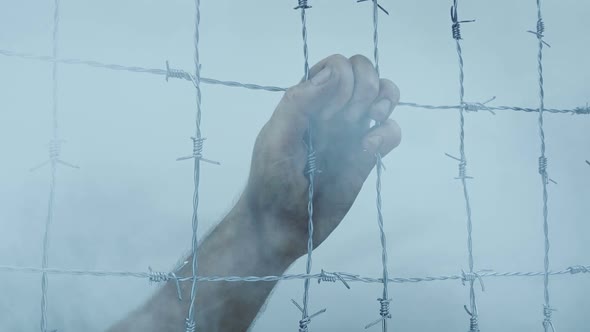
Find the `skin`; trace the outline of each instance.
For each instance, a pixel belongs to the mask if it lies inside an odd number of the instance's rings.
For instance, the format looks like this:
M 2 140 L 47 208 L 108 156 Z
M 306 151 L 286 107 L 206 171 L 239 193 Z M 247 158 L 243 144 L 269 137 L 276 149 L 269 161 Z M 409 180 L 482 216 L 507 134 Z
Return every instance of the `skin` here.
M 349 58 L 339 55 L 333 55 L 321 61 L 310 69 L 310 79 L 288 89 L 269 120 L 261 130 L 255 143 L 247 186 L 234 208 L 203 241 L 198 250 L 199 276 L 226 275 L 246 276 L 282 275 L 295 260 L 307 253 L 308 221 L 308 179 L 304 172 L 308 153 L 305 139 L 311 124 L 319 171 L 315 177 L 314 216 L 314 248 L 318 247 L 340 223 L 351 207 L 376 162 L 376 154 L 386 155 L 401 143 L 401 131 L 397 123 L 389 118 L 400 97 L 399 88 L 389 80 L 379 78 L 370 60 L 360 54 Z M 197 331 L 246 331 L 251 325 L 277 282 L 203 282 L 198 285 L 196 304 Z M 183 331 L 189 303 L 191 284 L 187 282 L 180 284 L 184 301 L 178 301 L 175 283 L 170 282 L 160 289 L 141 307 L 110 328 L 109 332 L 133 331 L 152 332 Z M 176 274 L 184 276 L 192 274 L 189 264 Z M 372 120 L 379 124 L 371 127 Z

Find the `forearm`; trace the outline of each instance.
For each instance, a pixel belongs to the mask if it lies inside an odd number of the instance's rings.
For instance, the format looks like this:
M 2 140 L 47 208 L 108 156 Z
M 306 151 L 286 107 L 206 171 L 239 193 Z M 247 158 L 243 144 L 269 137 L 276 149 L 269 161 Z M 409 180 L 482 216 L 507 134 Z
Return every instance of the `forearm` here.
M 261 228 L 258 218 L 262 218 L 259 213 L 250 210 L 243 202 L 239 202 L 226 217 L 201 244 L 198 251 L 198 276 L 249 276 L 282 275 L 296 257 L 278 246 L 269 243 L 280 243 L 281 234 Z M 196 305 L 196 316 L 197 330 L 210 332 L 223 331 L 246 331 L 256 316 L 277 282 L 198 282 Z M 191 281 L 180 283 L 183 300 L 179 302 L 175 282 L 169 282 L 163 287 L 141 308 L 108 331 L 110 332 L 129 331 L 156 332 L 183 331 L 190 301 Z M 192 276 L 192 265 L 188 263 L 177 275 L 182 276 Z

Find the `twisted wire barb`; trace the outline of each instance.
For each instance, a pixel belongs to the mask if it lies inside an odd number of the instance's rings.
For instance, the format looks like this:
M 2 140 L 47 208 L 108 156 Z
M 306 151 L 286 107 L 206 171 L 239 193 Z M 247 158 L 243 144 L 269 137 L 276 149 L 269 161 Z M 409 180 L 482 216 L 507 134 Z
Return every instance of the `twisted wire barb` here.
M 482 280 L 474 273 L 473 242 L 473 237 L 472 235 L 473 229 L 471 203 L 467 183 L 468 176 L 466 174 L 467 162 L 465 150 L 465 118 L 466 104 L 464 100 L 464 64 L 461 45 L 461 39 L 462 39 L 460 27 L 461 23 L 474 22 L 474 20 L 462 21 L 458 20 L 458 0 L 454 0 L 451 8 L 452 36 L 456 43 L 456 47 L 459 63 L 460 109 L 459 108 L 460 126 L 460 159 L 447 155 L 459 161 L 459 176 L 456 178 L 461 180 L 466 211 L 467 219 L 467 240 L 468 258 L 469 274 L 463 273 L 463 283 L 468 282 L 470 293 L 469 311 L 466 306 L 465 309 L 470 316 L 470 332 L 479 332 L 478 317 L 478 312 L 474 284 L 476 279 Z
M 168 273 L 155 271 L 152 270 L 151 267 L 148 267 L 149 273 L 149 281 L 152 283 L 158 283 L 163 282 L 174 281 L 176 286 L 178 299 L 182 302 L 182 296 L 179 279 L 176 274 L 178 272 L 185 266 L 188 264 L 188 261 L 184 261 L 183 264 L 173 271 Z
M 543 312 L 544 316 L 543 325 L 545 332 L 555 331 L 552 321 L 551 314 L 553 310 L 550 305 L 549 286 L 549 254 L 550 248 L 548 218 L 548 185 L 549 179 L 547 171 L 547 159 L 545 154 L 546 150 L 544 126 L 544 88 L 543 65 L 543 45 L 550 46 L 543 41 L 545 26 L 542 16 L 541 1 L 536 0 L 537 10 L 537 29 L 534 33 L 538 41 L 537 66 L 538 70 L 539 100 L 539 104 L 538 123 L 540 142 L 539 172 L 542 182 L 542 192 L 544 243 L 544 308 Z
M 358 277 L 358 275 L 354 275 L 341 272 L 337 272 L 331 273 L 326 271 L 322 269 L 318 279 L 318 284 L 322 281 L 326 282 L 330 282 L 334 283 L 338 281 L 341 281 L 346 288 L 350 290 L 350 286 L 343 277 L 346 276 L 354 278 L 354 277 Z

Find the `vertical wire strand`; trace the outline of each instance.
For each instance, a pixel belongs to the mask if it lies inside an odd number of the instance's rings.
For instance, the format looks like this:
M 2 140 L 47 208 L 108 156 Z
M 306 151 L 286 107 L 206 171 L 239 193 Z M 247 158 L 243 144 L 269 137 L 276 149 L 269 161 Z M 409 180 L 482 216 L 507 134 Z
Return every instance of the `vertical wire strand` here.
M 469 271 L 470 277 L 468 278 L 470 295 L 470 311 L 467 312 L 471 315 L 470 332 L 475 332 L 479 331 L 478 320 L 478 312 L 474 285 L 475 281 L 474 274 L 473 239 L 472 233 L 473 231 L 472 212 L 468 188 L 466 171 L 467 163 L 465 148 L 465 103 L 464 98 L 465 94 L 464 81 L 464 62 L 462 53 L 460 29 L 460 22 L 457 16 L 457 9 L 458 1 L 454 0 L 454 5 L 452 9 L 453 27 L 454 37 L 456 44 L 456 51 L 458 56 L 459 66 L 460 110 L 459 108 L 460 130 L 460 164 L 459 177 L 462 185 L 465 204 L 467 224 L 467 238 L 468 260 Z
M 56 172 L 58 159 L 50 156 L 50 170 L 51 174 L 47 214 L 43 239 L 42 268 L 45 269 L 48 267 L 49 256 L 48 251 L 49 251 L 50 229 L 53 222 L 55 194 L 57 181 L 56 176 Z M 58 100 L 57 91 L 58 87 L 57 80 L 57 62 L 53 62 L 52 71 L 52 141 L 51 145 L 55 144 L 59 144 L 58 127 Z M 46 272 L 43 272 L 41 278 L 41 287 L 42 291 L 41 298 L 41 313 L 40 326 L 41 332 L 47 332 L 48 286 L 48 277 Z M 57 58 L 58 54 L 58 48 L 59 16 L 60 12 L 59 4 L 59 0 L 54 0 L 53 27 L 52 38 L 53 48 L 52 52 L 53 58 Z
M 196 327 L 195 316 L 195 309 L 197 288 L 198 256 L 198 218 L 199 196 L 200 172 L 200 165 L 201 159 L 197 156 L 194 157 L 194 167 L 193 178 L 194 184 L 193 203 L 192 226 L 192 276 L 193 276 L 191 288 L 190 301 L 188 316 L 186 320 L 186 332 L 194 332 Z M 201 94 L 200 83 L 201 79 L 200 72 L 199 44 L 200 4 L 200 0 L 195 0 L 195 19 L 194 42 L 194 54 L 195 76 L 194 84 L 196 89 L 196 106 L 195 135 L 193 140 L 201 141 L 202 137 L 201 128 Z
M 543 215 L 544 245 L 544 317 L 543 326 L 545 332 L 555 331 L 551 318 L 552 309 L 550 305 L 549 286 L 549 255 L 550 247 L 548 217 L 548 181 L 546 149 L 544 126 L 544 88 L 543 65 L 543 49 L 544 43 L 543 38 L 544 28 L 544 24 L 542 16 L 541 1 L 536 0 L 537 10 L 537 29 L 536 33 L 538 41 L 537 68 L 538 68 L 539 99 L 538 126 L 539 130 L 540 144 L 539 172 L 541 177 L 542 185 L 542 193 L 543 205 L 542 209 Z
M 308 168 L 307 173 L 309 182 L 308 189 L 308 233 L 307 250 L 306 271 L 307 275 L 311 274 L 312 264 L 313 240 L 314 227 L 313 223 L 314 203 L 313 205 L 314 193 L 314 186 L 315 172 L 314 165 L 308 164 Z M 308 7 L 306 3 L 305 5 L 301 6 L 301 19 L 304 62 L 304 70 L 305 80 L 309 80 L 309 57 L 307 35 L 306 8 Z M 300 332 L 306 332 L 308 329 L 307 325 L 309 322 L 309 299 L 310 279 L 305 279 L 304 284 L 304 288 L 302 312 L 302 319 L 300 323 Z M 315 153 L 313 143 L 312 124 L 310 120 L 308 127 L 307 148 L 308 146 L 308 162 L 315 158 Z
M 383 164 L 381 154 L 377 152 L 376 157 L 376 170 L 377 174 L 376 185 L 376 202 L 377 218 L 380 234 L 380 239 L 382 250 L 382 257 L 383 293 L 381 301 L 382 331 L 385 332 L 388 330 L 388 323 L 387 319 L 391 318 L 389 311 L 389 296 L 388 281 L 389 277 L 388 270 L 388 259 L 386 235 L 385 233 L 382 209 L 382 198 L 381 191 Z M 373 18 L 373 30 L 374 58 L 375 68 L 379 78 L 380 77 L 379 56 L 378 14 L 379 6 L 377 0 L 373 0 L 373 8 L 372 12 Z M 376 126 L 381 125 L 377 121 Z

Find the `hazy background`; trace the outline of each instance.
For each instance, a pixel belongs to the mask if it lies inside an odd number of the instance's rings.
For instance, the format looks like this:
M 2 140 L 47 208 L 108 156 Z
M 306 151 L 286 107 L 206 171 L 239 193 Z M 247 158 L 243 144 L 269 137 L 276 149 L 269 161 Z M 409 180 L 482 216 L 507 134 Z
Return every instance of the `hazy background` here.
M 59 169 L 54 223 L 51 232 L 49 266 L 62 268 L 140 271 L 169 269 L 190 245 L 192 182 L 192 162 L 175 162 L 176 157 L 190 154 L 194 120 L 194 90 L 189 82 L 176 80 L 166 83 L 163 77 L 64 65 L 59 67 L 59 114 L 64 160 L 81 166 L 81 170 Z M 465 207 L 455 162 L 443 153 L 458 154 L 458 111 L 432 111 L 399 107 L 393 115 L 404 131 L 403 144 L 386 159 L 383 190 L 390 273 L 400 277 L 455 274 L 467 268 Z M 543 271 L 543 246 L 537 115 L 499 111 L 496 117 L 486 112 L 466 114 L 466 148 L 473 208 L 475 268 L 499 271 Z M 47 158 L 47 144 L 51 135 L 51 64 L 0 56 L 0 265 L 40 266 L 49 182 L 48 167 L 32 173 L 27 170 Z M 168 59 L 174 67 L 193 71 L 193 1 L 61 0 L 60 56 L 158 68 Z M 239 1 L 217 0 L 202 2 L 201 47 L 202 75 L 208 77 L 281 86 L 294 85 L 303 74 L 299 13 L 293 10 L 296 1 Z M 460 18 L 478 20 L 463 27 L 467 101 L 482 101 L 497 95 L 495 104 L 538 107 L 536 38 L 525 31 L 536 27 L 535 1 L 461 1 Z M 380 15 L 381 75 L 395 81 L 401 89 L 403 101 L 450 105 L 458 103 L 458 67 L 449 14 L 450 1 L 423 0 L 382 2 L 392 16 Z M 206 157 L 223 162 L 221 167 L 204 164 L 201 177 L 200 235 L 213 227 L 229 210 L 245 184 L 253 141 L 282 94 L 203 85 L 203 127 Z M 556 269 L 589 262 L 590 167 L 583 162 L 590 157 L 590 117 L 546 114 L 546 134 L 550 176 L 560 184 L 550 186 L 551 266 Z M 546 39 L 553 47 L 545 51 L 546 107 L 573 108 L 590 101 L 589 21 L 590 3 L 585 0 L 544 1 Z M 61 331 L 101 331 L 145 300 L 155 288 L 147 280 L 49 275 L 49 328 Z M 372 175 L 346 220 L 314 254 L 314 273 L 322 269 L 379 277 L 381 269 L 380 247 L 374 200 L 374 179 Z M 461 306 L 468 303 L 468 289 L 458 281 L 391 285 L 393 328 L 398 331 L 467 331 L 469 318 Z M 371 3 L 314 0 L 308 16 L 310 59 L 312 64 L 333 53 L 372 55 Z M 486 293 L 477 293 L 482 331 L 542 331 L 543 278 L 485 279 Z M 327 308 L 328 312 L 314 319 L 310 327 L 316 331 L 358 331 L 377 317 L 382 285 L 354 283 L 348 291 L 341 284 L 311 284 L 311 311 Z M 53 1 L 0 0 L 0 48 L 50 56 Z M 40 274 L 0 273 L 0 331 L 38 331 L 40 312 Z M 553 277 L 549 286 L 557 331 L 586 331 L 590 300 L 589 275 Z M 302 297 L 303 281 L 280 282 L 253 331 L 296 331 L 300 313 L 289 301 Z M 304 272 L 303 259 L 287 273 Z

